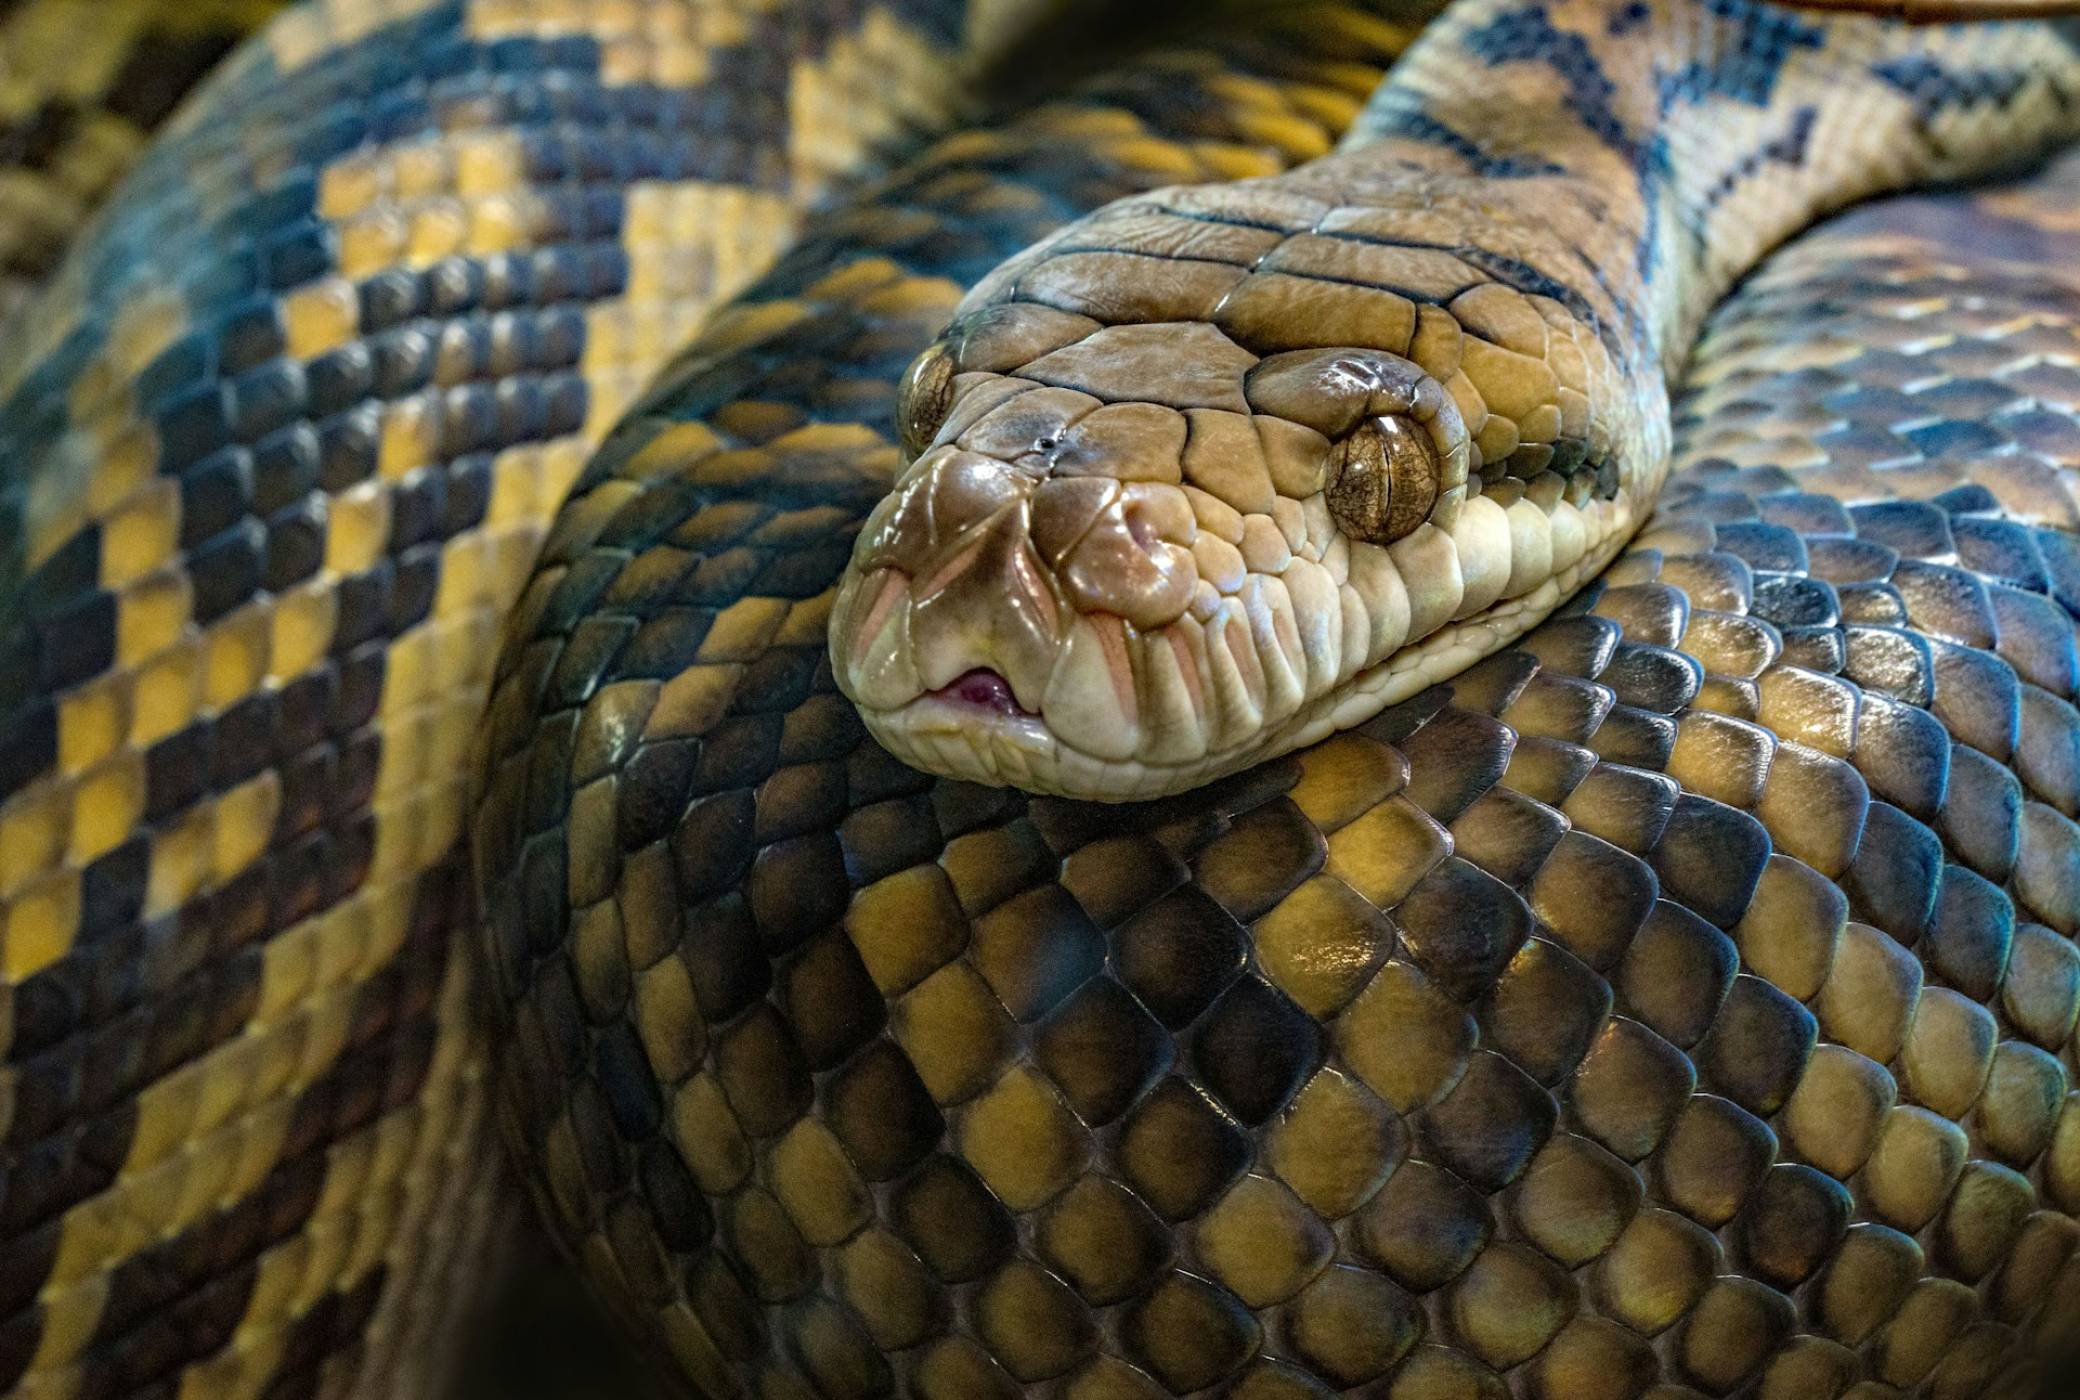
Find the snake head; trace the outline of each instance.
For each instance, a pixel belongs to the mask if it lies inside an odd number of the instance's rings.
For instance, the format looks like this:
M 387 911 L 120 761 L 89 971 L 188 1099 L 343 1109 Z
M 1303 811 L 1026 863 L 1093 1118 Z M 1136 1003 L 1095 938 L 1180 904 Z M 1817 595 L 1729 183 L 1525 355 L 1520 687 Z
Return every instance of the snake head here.
M 898 429 L 909 464 L 861 529 L 832 614 L 833 673 L 877 739 L 908 763 L 950 776 L 1083 797 L 1132 800 L 1187 789 L 1371 714 L 1473 659 L 1455 646 L 1470 621 L 1549 582 L 1554 551 L 1507 508 L 1534 491 L 1526 482 L 1483 491 L 1480 443 L 1466 420 L 1455 338 L 1449 374 L 1437 372 L 1443 329 L 1416 336 L 1413 309 L 1400 322 L 1307 321 L 1305 305 L 1224 314 L 1250 273 L 1222 263 L 1227 293 L 1178 284 L 1175 267 L 1208 225 L 1132 204 L 1114 207 L 1012 262 L 972 292 L 952 326 L 912 364 L 899 386 Z M 1539 444 L 1540 491 L 1555 504 L 1573 487 L 1545 467 L 1557 451 Z M 1169 262 L 1082 248 L 1164 241 Z

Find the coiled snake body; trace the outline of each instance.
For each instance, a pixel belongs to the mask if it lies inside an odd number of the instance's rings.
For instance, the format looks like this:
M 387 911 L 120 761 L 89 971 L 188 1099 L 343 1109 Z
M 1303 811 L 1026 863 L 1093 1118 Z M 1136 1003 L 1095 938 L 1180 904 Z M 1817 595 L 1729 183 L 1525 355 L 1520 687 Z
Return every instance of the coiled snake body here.
M 0 383 L 10 531 L 0 753 L 1 1024 L 0 1369 L 23 1395 L 406 1394 L 425 1383 L 496 1200 L 480 1002 L 493 1008 L 497 1107 L 555 1230 L 662 1354 L 716 1395 L 2022 1394 L 2080 1323 L 2080 1108 L 2070 1091 L 2080 923 L 2076 317 L 2070 205 L 2051 184 L 1881 206 L 1784 253 L 1719 313 L 1672 419 L 1660 395 L 1710 301 L 1775 238 L 1842 199 L 2023 156 L 2075 123 L 2070 36 L 2049 26 L 1916 31 L 1743 4 L 1595 7 L 1477 1 L 1446 19 L 1359 122 L 1372 141 L 1263 195 L 1147 194 L 1160 185 L 1269 175 L 1327 151 L 1410 31 L 1353 7 L 1301 6 L 937 146 L 810 224 L 804 241 L 706 328 L 587 460 L 643 379 L 821 184 L 877 136 L 942 115 L 945 55 L 1001 43 L 996 7 L 340 2 L 297 9 L 205 93 L 15 331 Z M 1399 637 L 1294 610 L 1363 672 L 1410 646 L 1425 689 L 1327 740 L 1154 803 L 1102 806 L 923 776 L 875 744 L 843 695 L 854 535 L 901 473 L 894 381 L 979 281 L 956 334 L 907 381 L 911 446 L 988 455 L 985 379 L 1141 322 L 1223 324 L 1241 407 L 1172 393 L 1209 375 L 1176 347 L 1084 359 L 1050 411 L 993 438 L 1057 455 L 1032 480 L 1097 479 L 1096 520 L 1141 486 L 1106 556 L 1130 566 L 1200 529 L 1261 581 L 1357 519 L 1404 541 L 1410 461 L 1435 465 L 1421 519 L 1580 515 L 1583 561 L 1617 549 L 1677 447 L 1655 522 L 1565 603 L 1523 564 L 1566 528 L 1453 539 L 1458 597 L 1406 565 Z M 1458 330 L 1457 439 L 1414 379 L 1364 382 L 1373 434 L 1337 460 L 1386 466 L 1386 490 L 1300 478 L 1354 419 L 1312 426 L 1322 382 L 1255 373 L 1276 354 L 1382 350 L 1446 386 L 1440 311 Z M 986 671 L 973 721 L 1026 701 L 1002 607 L 1037 594 L 988 530 L 941 594 L 965 608 L 933 687 Z M 972 472 L 921 534 L 876 524 L 856 578 L 956 542 Z M 1143 606 L 1062 548 L 1037 587 L 1067 614 Z M 1259 457 L 1190 454 L 1189 412 L 1258 415 Z M 1512 621 L 1442 665 L 1505 594 L 1562 615 L 1511 645 Z M 989 269 L 1078 212 L 1145 194 L 1001 276 Z M 1155 408 L 1108 434 L 1075 395 Z M 481 913 L 471 910 L 453 846 L 469 826 Z M 1291 715 L 1331 694 L 1294 672 Z

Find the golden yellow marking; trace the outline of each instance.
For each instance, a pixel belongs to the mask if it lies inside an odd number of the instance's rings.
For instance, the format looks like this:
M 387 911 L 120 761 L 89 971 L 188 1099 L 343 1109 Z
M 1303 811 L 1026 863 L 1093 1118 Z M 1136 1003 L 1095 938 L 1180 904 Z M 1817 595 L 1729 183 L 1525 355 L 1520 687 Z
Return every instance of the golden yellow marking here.
M 257 1400 L 273 1380 L 287 1336 L 279 1330 L 244 1338 L 185 1371 L 175 1400 Z M 254 1315 L 249 1299 L 247 1316 Z
M 107 758 L 122 740 L 128 728 L 128 677 L 120 673 L 98 677 L 59 699 L 58 709 L 59 771 L 66 774 L 77 774 Z
M 160 654 L 179 640 L 189 623 L 191 598 L 189 581 L 183 572 L 171 568 L 139 581 L 119 595 L 117 603 L 116 664 L 118 668 L 132 668 Z
M 673 1097 L 669 1133 L 703 1192 L 719 1196 L 733 1190 L 753 1169 L 752 1151 L 717 1081 L 706 1071 L 681 1086 Z M 554 1182 L 560 1174 L 550 1169 L 543 1174 Z
M 336 223 L 348 220 L 367 211 L 387 195 L 391 182 L 390 167 L 382 151 L 361 151 L 342 156 L 326 167 L 320 176 L 316 211 L 322 219 Z
M 164 351 L 190 329 L 186 305 L 176 291 L 169 289 L 141 290 L 123 303 L 111 324 L 102 357 L 117 380 L 127 382 L 134 379 Z
M 1245 139 L 1270 148 L 1297 153 L 1309 159 L 1328 153 L 1329 143 L 1322 129 L 1306 119 L 1274 111 L 1263 111 L 1255 113 L 1236 113 L 1236 123 L 1239 134 Z
M 380 558 L 388 543 L 390 523 L 390 496 L 380 483 L 365 482 L 331 498 L 326 539 L 325 567 L 336 574 L 354 574 L 370 568 Z
M 87 508 L 90 515 L 102 519 L 131 500 L 138 490 L 154 483 L 158 456 L 156 439 L 151 428 L 144 423 L 130 423 L 113 432 L 98 450 L 87 496 Z
M 523 147 L 517 132 L 509 130 L 461 132 L 454 139 L 455 189 L 467 199 L 506 193 L 526 188 Z
M 311 949 L 316 940 L 316 920 L 306 920 L 270 939 L 262 953 L 262 974 L 259 992 L 251 1020 L 251 1025 L 264 1027 L 290 1019 L 298 1005 L 311 995 L 314 971 Z M 322 917 L 338 917 L 336 910 Z
M 320 579 L 276 598 L 271 619 L 271 638 L 268 654 L 268 680 L 277 686 L 309 672 L 324 661 L 334 639 L 338 610 L 338 594 L 331 581 Z
M 131 745 L 142 747 L 185 728 L 195 715 L 200 702 L 201 652 L 199 644 L 190 642 L 161 654 L 139 670 L 132 692 Z
M 312 359 L 353 340 L 358 334 L 359 302 L 353 283 L 343 278 L 334 278 L 301 287 L 281 298 L 287 354 L 294 359 Z
M 585 437 L 596 441 L 617 421 L 663 359 L 691 339 L 703 315 L 741 288 L 770 260 L 770 253 L 795 227 L 794 202 L 786 195 L 748 191 L 739 186 L 690 181 L 636 183 L 627 192 L 622 244 L 629 264 L 625 296 L 586 309 L 587 334 L 581 362 L 590 390 Z M 706 238 L 689 241 L 683 234 L 688 228 L 708 231 Z
M 148 916 L 161 916 L 180 907 L 202 887 L 208 865 L 213 819 L 213 803 L 199 803 L 153 833 L 148 871 L 145 909 Z
M 486 256 L 536 243 L 536 230 L 541 226 L 540 205 L 532 199 L 500 194 L 473 201 L 466 206 L 469 221 L 463 250 L 471 255 Z
M 492 553 L 495 562 L 490 575 L 494 581 L 491 596 L 503 600 L 517 599 L 526 582 L 544 533 L 543 529 L 538 526 L 524 531 L 516 531 L 494 538 Z M 487 661 L 493 654 L 494 648 L 486 647 L 481 654 Z M 496 611 L 502 616 L 504 604 Z
M 440 450 L 436 429 L 435 394 L 427 392 L 391 403 L 384 410 L 379 438 L 377 464 L 378 474 L 382 479 L 394 481 L 433 461 Z
M 688 1304 L 673 1303 L 656 1315 L 666 1343 L 679 1367 L 700 1389 L 700 1393 L 722 1394 L 738 1383 L 738 1368 L 724 1356 L 710 1334 Z
M 171 479 L 155 481 L 126 500 L 120 509 L 105 519 L 101 532 L 100 584 L 114 591 L 153 572 L 172 559 L 178 542 L 180 519 L 179 485 Z
M 883 9 L 867 14 L 857 33 L 833 36 L 819 62 L 799 58 L 789 71 L 788 109 L 789 155 L 798 196 L 811 197 L 839 172 L 851 168 L 875 146 L 898 136 L 903 130 L 946 125 L 946 55 L 934 41 Z
M 505 529 L 541 518 L 537 503 L 543 456 L 542 449 L 535 444 L 504 449 L 494 458 L 492 486 L 482 530 Z M 464 535 L 450 542 L 449 549 L 476 536 Z
M 140 1241 L 135 1225 L 126 1219 L 119 1196 L 113 1192 L 105 1192 L 73 1207 L 65 1216 L 58 1248 L 42 1295 L 53 1299 L 97 1270 L 103 1262 L 128 1256 Z
M 105 1272 L 83 1278 L 71 1287 L 50 1292 L 39 1300 L 43 1307 L 42 1325 L 37 1348 L 28 1368 L 32 1373 L 61 1367 L 74 1360 L 92 1340 L 100 1322 L 107 1299 L 109 1280 Z
M 488 595 L 487 577 L 493 565 L 486 540 L 481 532 L 460 535 L 443 546 L 440 577 L 436 586 L 434 609 L 437 614 L 446 615 L 466 607 Z
M 740 599 L 717 614 L 696 654 L 696 661 L 703 664 L 748 662 L 763 654 L 769 639 L 784 618 L 788 608 L 787 600 L 779 598 L 753 596 Z
M 690 666 L 664 684 L 644 729 L 645 739 L 701 735 L 713 726 L 727 710 L 743 668 L 735 666 Z
M 0 913 L 5 913 L 4 925 L 0 925 L 0 975 L 15 984 L 60 960 L 70 951 L 80 911 L 80 878 L 77 869 L 62 869 L 15 898 Z
M 247 868 L 265 850 L 280 811 L 280 780 L 277 771 L 269 769 L 217 798 L 211 856 L 211 877 L 219 886 Z
M 300 1233 L 266 1250 L 260 1258 L 245 1313 L 246 1323 L 240 1330 L 241 1344 L 251 1336 L 254 1320 L 269 1324 L 289 1316 L 296 1298 L 302 1290 L 309 1263 L 310 1245 L 305 1236 Z
M 240 608 L 214 622 L 203 634 L 204 658 L 202 699 L 213 710 L 224 710 L 253 694 L 268 673 L 271 604 L 260 600 Z
M 629 480 L 643 480 L 662 471 L 669 471 L 718 450 L 721 444 L 713 429 L 701 421 L 666 426 L 651 438 L 624 463 L 618 474 Z
M 624 373 L 604 373 L 593 378 L 589 384 L 588 410 L 583 430 L 587 438 L 597 440 L 624 416 L 644 386 L 644 381 L 636 375 Z
M 870 315 L 948 317 L 966 290 L 949 279 L 917 277 L 905 279 L 861 298 L 859 308 Z
M 805 1240 L 817 1247 L 828 1248 L 843 1242 L 870 1220 L 872 1203 L 865 1186 L 854 1171 L 844 1149 L 829 1129 L 813 1117 L 802 1118 L 773 1146 L 768 1161 L 774 1194 Z
M 403 215 L 394 207 L 384 206 L 339 224 L 339 259 L 341 275 L 360 280 L 402 262 L 409 235 L 409 228 Z
M 747 306 L 731 306 L 719 312 L 703 331 L 699 346 L 701 353 L 718 357 L 751 346 L 782 333 L 812 315 L 813 308 L 798 302 L 786 301 L 761 303 Z
M 620 509 L 640 494 L 639 488 L 631 483 L 613 481 L 604 483 L 581 498 L 569 503 L 558 519 L 559 530 L 580 539 L 591 538 Z
M 1019 1064 L 1006 1072 L 993 1086 L 971 1102 L 961 1116 L 955 1138 L 960 1154 L 1005 1204 L 1020 1212 L 1037 1208 L 1069 1184 L 1082 1169 L 1087 1151 L 1086 1138 L 1051 1086 L 1032 1068 Z
M 226 1073 L 206 1076 L 195 1099 L 191 1136 L 199 1142 L 231 1122 L 238 1111 L 248 1103 L 263 1103 L 280 1081 L 268 1075 L 268 1040 L 262 1037 L 242 1035 L 221 1047 L 226 1058 Z M 218 1182 L 210 1194 L 219 1194 L 237 1165 L 229 1154 L 215 1154 L 209 1172 L 196 1174 L 198 1182 L 208 1179 Z
M 706 1022 L 696 1005 L 690 973 L 679 958 L 667 957 L 637 976 L 634 994 L 635 1024 L 655 1071 L 671 1082 L 681 1081 L 699 1069 L 706 1040 Z
M 812 598 L 796 601 L 790 607 L 787 616 L 772 637 L 771 643 L 776 649 L 820 644 L 827 638 L 831 613 L 837 592 L 834 588 Z
M 106 358 L 94 358 L 79 369 L 65 393 L 67 418 L 73 429 L 85 429 L 90 425 L 98 425 L 106 432 L 110 424 L 103 421 L 134 417 L 134 405 L 127 402 L 118 403 L 124 396 L 125 382 L 117 378 L 114 368 Z
M 82 777 L 74 802 L 72 835 L 68 858 L 80 866 L 115 848 L 130 836 L 144 809 L 145 785 L 142 754 L 132 751 L 120 754 L 99 769 Z
M 32 880 L 49 870 L 62 854 L 70 824 L 71 784 L 47 779 L 37 783 L 16 796 L 0 812 L 0 899 L 10 898 Z
M 468 210 L 452 197 L 425 202 L 414 208 L 409 217 L 410 225 L 405 259 L 408 265 L 422 268 L 462 250 L 469 225 Z
M 166 1160 L 189 1140 L 204 1081 L 219 1056 L 213 1055 L 183 1067 L 150 1084 L 136 1098 L 136 1122 L 121 1174 L 136 1177 Z
M 449 194 L 454 184 L 453 154 L 450 143 L 437 136 L 429 136 L 398 144 L 389 154 L 391 188 L 395 199 L 408 202 L 428 201 Z

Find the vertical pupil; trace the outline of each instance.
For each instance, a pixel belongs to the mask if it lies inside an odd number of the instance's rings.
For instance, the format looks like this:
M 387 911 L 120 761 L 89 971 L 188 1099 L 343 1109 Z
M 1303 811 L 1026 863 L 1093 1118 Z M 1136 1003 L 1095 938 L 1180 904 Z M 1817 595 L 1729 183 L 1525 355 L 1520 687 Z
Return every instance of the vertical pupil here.
M 1436 499 L 1438 466 L 1435 451 L 1423 429 L 1395 415 L 1369 419 L 1347 435 L 1337 449 L 1340 460 L 1325 494 L 1333 517 L 1346 534 L 1364 542 L 1385 544 L 1409 534 L 1424 521 Z

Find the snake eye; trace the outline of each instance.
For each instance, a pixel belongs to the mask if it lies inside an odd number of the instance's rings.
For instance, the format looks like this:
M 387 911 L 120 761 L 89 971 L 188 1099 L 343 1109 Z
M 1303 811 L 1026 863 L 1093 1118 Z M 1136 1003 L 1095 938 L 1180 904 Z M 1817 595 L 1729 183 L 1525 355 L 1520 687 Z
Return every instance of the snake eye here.
M 906 460 L 914 460 L 929 446 L 944 422 L 951 404 L 955 364 L 948 348 L 942 341 L 929 347 L 912 362 L 899 384 L 896 411 L 900 445 Z
M 1346 535 L 1357 541 L 1383 545 L 1408 535 L 1427 518 L 1438 497 L 1440 466 L 1429 432 L 1399 416 L 1377 416 L 1362 421 L 1331 448 L 1326 499 L 1333 518 Z

